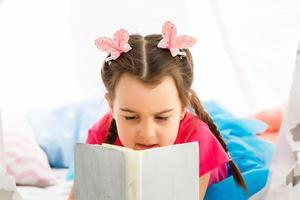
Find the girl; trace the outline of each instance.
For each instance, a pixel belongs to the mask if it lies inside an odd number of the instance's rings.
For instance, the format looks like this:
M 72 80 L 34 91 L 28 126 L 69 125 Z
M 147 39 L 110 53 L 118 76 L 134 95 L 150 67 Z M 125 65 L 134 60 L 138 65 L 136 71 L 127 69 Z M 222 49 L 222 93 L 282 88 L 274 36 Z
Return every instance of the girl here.
M 227 177 L 227 162 L 237 184 L 246 190 L 245 183 L 238 169 L 227 153 L 226 145 L 220 133 L 210 117 L 204 110 L 196 94 L 191 88 L 193 77 L 193 69 L 192 56 L 187 48 L 192 46 L 195 42 L 194 38 L 182 35 L 176 37 L 176 27 L 168 21 L 163 25 L 162 35 L 149 35 L 144 37 L 139 35 L 129 35 L 126 30 L 122 29 L 116 32 L 113 40 L 105 37 L 96 39 L 96 46 L 109 54 L 104 63 L 101 72 L 102 79 L 107 90 L 105 97 L 111 110 L 88 131 L 87 144 L 97 144 L 108 143 L 126 147 L 137 150 L 152 148 L 168 145 L 197 141 L 199 145 L 199 167 L 199 188 L 200 194 L 199 198 L 203 200 L 207 187 L 222 180 Z M 189 105 L 193 108 L 196 115 L 187 111 Z M 73 200 L 73 189 L 69 197 Z

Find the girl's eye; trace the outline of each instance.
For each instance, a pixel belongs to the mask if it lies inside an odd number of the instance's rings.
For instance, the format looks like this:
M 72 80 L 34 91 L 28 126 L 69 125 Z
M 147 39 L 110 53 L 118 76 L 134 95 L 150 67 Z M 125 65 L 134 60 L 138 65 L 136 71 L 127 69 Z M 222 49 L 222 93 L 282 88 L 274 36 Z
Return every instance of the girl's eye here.
M 162 117 L 159 116 L 155 118 L 159 120 L 164 120 L 164 121 L 168 120 L 168 117 Z
M 125 119 L 128 120 L 133 120 L 137 118 L 134 116 L 125 116 Z

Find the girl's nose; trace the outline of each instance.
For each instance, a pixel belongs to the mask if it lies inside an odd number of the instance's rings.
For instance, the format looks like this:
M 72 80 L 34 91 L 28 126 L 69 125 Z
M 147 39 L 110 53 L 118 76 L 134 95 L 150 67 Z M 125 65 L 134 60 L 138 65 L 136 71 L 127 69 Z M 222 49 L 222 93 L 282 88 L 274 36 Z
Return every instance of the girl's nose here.
M 150 139 L 156 136 L 155 126 L 154 123 L 149 120 L 146 121 L 143 121 L 145 122 L 141 124 L 140 135 L 141 136 L 145 139 L 150 140 L 152 140 Z

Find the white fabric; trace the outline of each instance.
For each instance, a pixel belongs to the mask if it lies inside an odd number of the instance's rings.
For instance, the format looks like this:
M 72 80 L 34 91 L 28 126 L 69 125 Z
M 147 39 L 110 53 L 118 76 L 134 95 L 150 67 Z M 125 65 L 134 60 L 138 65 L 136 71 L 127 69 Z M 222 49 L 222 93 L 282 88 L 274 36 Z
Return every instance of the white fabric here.
M 16 184 L 14 178 L 6 174 L 4 158 L 4 153 L 3 134 L 2 129 L 1 106 L 0 109 L 0 196 L 7 199 L 0 199 L 3 200 L 22 200 L 22 199 L 19 195 L 16 189 Z
M 4 151 L 3 136 L 2 125 L 2 121 L 1 106 L 0 109 L 0 170 L 1 168 L 4 169 Z
M 105 55 L 93 46 L 94 39 L 100 35 L 111 36 L 115 30 L 122 27 L 128 29 L 130 33 L 138 33 L 142 34 L 159 33 L 163 22 L 168 19 L 174 22 L 178 28 L 178 34 L 188 34 L 194 36 L 198 41 L 191 49 L 194 57 L 195 69 L 194 87 L 201 99 L 213 99 L 218 100 L 237 114 L 248 115 L 262 109 L 277 106 L 287 101 L 294 59 L 294 53 L 300 33 L 300 0 L 279 0 L 275 2 L 268 0 L 200 0 L 185 0 L 176 2 L 169 0 L 164 1 L 156 0 L 141 3 L 137 1 L 105 2 L 93 0 L 86 2 L 75 0 L 54 0 L 46 3 L 35 0 L 22 1 L 18 0 L 2 1 L 0 8 L 0 44 L 0 82 L 1 98 L 6 106 L 15 107 L 23 110 L 36 105 L 49 105 L 66 103 L 75 99 L 89 95 L 101 94 L 102 87 L 99 70 Z M 22 37 L 18 36 L 22 31 Z M 12 47 L 18 47 L 17 51 Z
M 17 184 L 23 184 L 40 186 L 42 187 L 51 185 L 55 183 L 54 175 L 51 170 L 48 161 L 47 157 L 45 153 L 40 147 L 37 142 L 33 131 L 29 125 L 24 114 L 9 110 L 7 107 L 2 109 L 2 119 L 3 141 L 5 145 L 4 153 L 5 157 L 6 169 L 7 173 L 15 177 Z M 23 150 L 26 149 L 26 152 Z
M 4 170 L 0 168 L 0 197 L 3 197 L 4 199 L 1 198 L 1 200 L 22 200 L 22 198 L 19 194 L 16 188 L 16 184 L 14 178 L 10 176 L 7 175 Z
M 300 193 L 300 183 L 297 183 L 297 176 L 300 177 L 299 169 L 300 159 L 300 154 L 299 156 L 300 148 L 300 43 L 299 43 L 296 66 L 294 72 L 292 87 L 290 93 L 289 101 L 287 111 L 281 128 L 278 142 L 276 148 L 276 152 L 275 157 L 271 165 L 270 175 L 269 179 L 269 183 L 266 192 L 268 200 L 282 200 L 280 199 L 294 200 L 299 199 Z M 294 131 L 298 125 L 297 132 Z
M 26 186 L 17 186 L 19 192 L 22 197 L 26 200 L 66 200 L 68 197 L 71 190 L 72 184 L 73 186 L 73 181 L 66 181 L 65 178 L 67 171 L 67 169 L 52 169 L 54 173 L 55 173 L 58 180 L 57 184 L 53 186 L 45 188 L 32 187 Z
M 225 67 L 223 78 L 218 81 L 222 83 L 226 81 L 226 77 L 229 73 L 233 73 L 239 87 L 238 90 L 234 87 L 227 88 L 219 86 L 220 88 L 227 91 L 232 98 L 230 103 L 234 102 L 233 107 L 240 107 L 241 113 L 254 113 L 261 110 L 276 107 L 281 104 L 286 103 L 288 96 L 289 88 L 291 84 L 293 70 L 295 59 L 295 53 L 300 36 L 300 2 L 295 0 L 279 0 L 275 2 L 268 0 L 245 0 L 241 1 L 235 0 L 211 0 L 210 4 L 221 34 L 226 52 L 232 64 L 227 66 L 221 65 L 219 68 Z M 237 94 L 242 94 L 242 99 L 235 100 Z
M 20 111 L 27 110 L 31 107 L 49 105 L 56 105 L 72 101 L 79 94 L 76 88 L 80 85 L 76 81 L 75 72 L 73 66 L 72 48 L 70 28 L 69 13 L 70 7 L 69 0 L 56 0 L 43 2 L 36 0 L 30 0 L 26 1 L 18 0 L 7 0 L 0 3 L 0 53 L 1 57 L 0 62 L 0 98 L 4 108 L 9 107 Z

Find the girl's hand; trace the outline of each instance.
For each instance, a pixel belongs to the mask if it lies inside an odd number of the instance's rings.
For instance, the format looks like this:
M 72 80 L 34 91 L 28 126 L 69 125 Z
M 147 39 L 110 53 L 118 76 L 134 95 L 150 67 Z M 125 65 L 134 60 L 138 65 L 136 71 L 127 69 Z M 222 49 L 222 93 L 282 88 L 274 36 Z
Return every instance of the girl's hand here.
M 209 181 L 210 176 L 210 172 L 207 173 L 203 175 L 199 178 L 199 200 L 203 200 L 206 192 Z
M 74 200 L 74 186 L 73 184 L 71 191 L 69 195 L 68 200 Z

